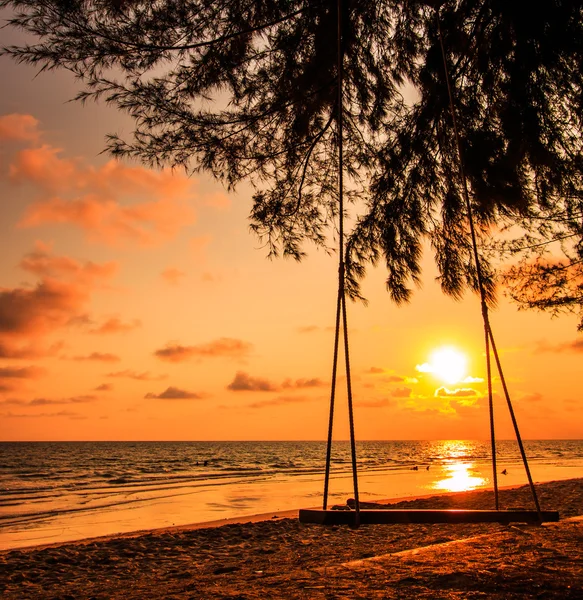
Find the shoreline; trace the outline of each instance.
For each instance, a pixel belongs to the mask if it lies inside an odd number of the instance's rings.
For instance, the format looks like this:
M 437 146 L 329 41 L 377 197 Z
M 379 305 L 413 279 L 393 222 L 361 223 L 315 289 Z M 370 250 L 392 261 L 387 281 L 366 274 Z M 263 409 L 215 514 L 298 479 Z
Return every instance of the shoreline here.
M 216 444 L 203 448 L 199 444 L 153 447 L 149 443 L 136 449 L 132 446 L 101 449 L 85 444 L 79 450 L 80 456 L 57 444 L 48 460 L 31 451 L 39 460 L 31 462 L 32 481 L 28 475 L 19 479 L 20 459 L 13 455 L 14 479 L 5 478 L 0 482 L 9 493 L 0 502 L 0 549 L 58 544 L 64 542 L 178 527 L 250 520 L 258 515 L 272 516 L 319 505 L 322 499 L 323 471 L 311 471 L 318 461 L 320 448 L 312 445 L 293 447 L 277 444 L 272 448 L 250 446 L 225 448 Z M 443 442 L 402 445 L 392 442 L 362 447 L 362 463 L 358 474 L 361 502 L 392 501 L 470 489 L 487 489 L 492 486 L 491 462 L 485 460 L 487 450 L 482 443 Z M 574 444 L 533 442 L 531 468 L 536 483 L 583 476 L 582 440 Z M 329 505 L 341 504 L 354 494 L 352 476 L 345 460 L 346 448 L 338 448 L 338 469 L 332 472 L 329 491 Z M 524 468 L 516 456 L 510 460 L 512 448 L 507 444 L 499 464 L 501 488 L 527 483 Z M 211 467 L 199 473 L 190 471 L 188 465 L 201 456 L 209 457 Z M 34 478 L 35 473 L 51 472 L 53 463 L 61 465 L 66 477 L 55 471 L 55 482 Z M 309 472 L 285 472 L 291 463 L 301 468 L 309 467 Z M 243 469 L 239 475 L 231 477 L 237 469 Z M 226 468 L 230 475 L 219 475 Z
M 322 526 L 302 523 L 282 513 L 265 521 L 265 514 L 245 518 L 225 520 L 56 544 L 0 552 L 0 596 L 6 600 L 47 600 L 56 598 L 141 600 L 145 598 L 171 598 L 175 600 L 260 600 L 269 599 L 325 600 L 342 597 L 357 600 L 416 600 L 420 598 L 487 598 L 497 600 L 539 597 L 564 600 L 583 598 L 583 561 L 580 545 L 583 533 L 583 478 L 537 484 L 541 507 L 561 511 L 561 522 L 536 526 L 487 524 L 393 525 L 371 525 L 353 529 L 347 526 Z M 399 508 L 485 508 L 493 501 L 491 490 L 434 495 L 391 502 Z M 531 493 L 527 486 L 500 489 L 502 508 L 526 507 Z
M 0 522 L 0 551 L 11 548 L 35 546 L 161 529 L 252 518 L 258 515 L 280 514 L 320 505 L 322 496 L 320 479 L 309 476 L 308 480 L 301 478 L 241 482 L 234 485 L 182 488 L 176 493 L 169 490 L 158 496 L 130 496 L 111 508 L 92 505 L 92 500 L 79 498 L 75 502 L 84 501 L 82 510 L 60 510 L 43 515 L 13 519 L 4 517 Z M 450 473 L 445 469 L 394 472 L 372 471 L 359 473 L 361 501 L 376 502 L 396 502 L 404 499 L 446 494 L 456 491 L 457 473 Z M 571 479 L 583 476 L 583 466 L 571 467 L 540 467 L 535 474 L 535 486 L 547 481 Z M 332 476 L 329 505 L 344 503 L 353 493 L 351 475 L 342 473 Z M 489 489 L 492 485 L 487 473 L 474 468 L 469 479 L 462 471 L 461 484 L 472 485 L 476 491 Z M 500 489 L 526 484 L 526 477 L 518 465 L 504 477 L 505 484 Z M 453 489 L 441 486 L 453 483 Z
M 12 548 L 0 549 L 0 555 L 16 550 L 21 551 L 43 550 L 58 547 L 69 544 L 88 544 L 96 542 L 108 542 L 120 539 L 132 539 L 147 535 L 162 535 L 216 528 L 231 525 L 244 525 L 283 519 L 298 519 L 300 509 L 317 509 L 321 506 L 303 507 L 280 511 L 271 511 L 248 515 L 244 515 L 200 522 L 169 526 L 140 529 L 133 531 L 115 533 L 72 540 L 60 541 L 44 544 L 34 544 L 27 546 L 20 546 Z M 432 493 L 374 500 L 376 504 L 388 505 L 404 505 L 408 503 L 416 503 L 444 497 L 472 497 L 472 495 L 493 494 L 491 489 L 482 488 L 474 490 L 458 492 L 449 492 L 436 490 Z M 528 484 L 516 484 L 498 487 L 500 492 L 529 488 Z M 561 481 L 580 481 L 583 487 L 583 479 L 576 478 L 571 480 L 560 480 L 547 482 L 535 483 L 535 487 L 545 484 L 554 483 Z

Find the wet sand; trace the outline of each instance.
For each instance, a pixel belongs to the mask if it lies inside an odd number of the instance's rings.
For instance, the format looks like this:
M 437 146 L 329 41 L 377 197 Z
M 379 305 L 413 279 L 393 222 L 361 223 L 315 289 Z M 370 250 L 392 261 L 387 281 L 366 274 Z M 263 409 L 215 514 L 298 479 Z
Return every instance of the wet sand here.
M 583 599 L 583 517 L 583 479 L 544 483 L 537 486 L 542 508 L 561 511 L 561 522 L 542 526 L 462 525 L 388 525 L 364 526 L 358 529 L 300 524 L 296 519 L 277 514 L 266 520 L 245 519 L 240 523 L 187 526 L 0 553 L 0 599 L 69 599 L 144 598 L 260 600 L 275 598 L 311 599 L 474 598 L 530 598 Z M 444 495 L 395 503 L 397 508 L 493 508 L 493 493 L 481 491 Z M 532 508 L 529 488 L 503 489 L 500 495 L 502 508 Z

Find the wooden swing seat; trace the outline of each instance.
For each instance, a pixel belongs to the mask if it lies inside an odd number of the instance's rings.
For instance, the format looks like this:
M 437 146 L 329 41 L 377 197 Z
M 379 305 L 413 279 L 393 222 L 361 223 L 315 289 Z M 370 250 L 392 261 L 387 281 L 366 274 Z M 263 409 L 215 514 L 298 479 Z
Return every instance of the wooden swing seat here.
M 559 511 L 540 511 L 540 518 L 537 510 L 484 510 L 450 509 L 363 509 L 359 511 L 359 525 L 388 524 L 435 524 L 446 523 L 450 524 L 473 523 L 499 523 L 503 524 L 516 523 L 524 523 L 557 522 L 559 518 Z M 299 509 L 299 522 L 326 525 L 356 525 L 356 511 L 352 510 L 320 509 Z

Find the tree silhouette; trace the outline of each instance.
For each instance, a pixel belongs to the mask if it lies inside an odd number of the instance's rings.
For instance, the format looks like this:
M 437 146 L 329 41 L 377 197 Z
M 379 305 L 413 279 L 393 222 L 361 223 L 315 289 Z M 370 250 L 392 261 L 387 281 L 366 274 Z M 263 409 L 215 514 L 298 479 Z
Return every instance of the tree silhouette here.
M 495 250 L 519 257 L 519 261 L 500 274 L 505 285 L 505 292 L 522 307 L 547 311 L 554 315 L 564 312 L 577 314 L 579 319 L 578 330 L 583 332 L 583 207 L 580 197 L 577 201 L 569 201 L 548 210 L 532 212 L 523 224 L 526 234 L 498 245 Z
M 346 188 L 354 227 L 348 238 L 346 257 L 348 292 L 358 298 L 360 280 L 370 263 L 386 262 L 388 291 L 397 302 L 406 301 L 420 276 L 420 260 L 425 243 L 433 247 L 443 290 L 459 298 L 465 287 L 477 288 L 466 213 L 458 176 L 459 167 L 442 54 L 444 48 L 462 140 L 462 155 L 480 242 L 484 243 L 493 230 L 513 224 L 532 226 L 532 215 L 564 208 L 580 215 L 582 159 L 581 120 L 583 113 L 583 20 L 581 1 L 553 0 L 536 12 L 527 0 L 471 0 L 424 2 L 412 0 L 246 0 L 161 0 L 153 3 L 139 0 L 0 0 L 0 7 L 13 11 L 9 23 L 35 36 L 32 44 L 3 49 L 17 60 L 47 69 L 66 68 L 84 83 L 79 100 L 102 99 L 132 116 L 136 127 L 130 140 L 109 135 L 106 146 L 116 156 L 134 158 L 153 166 L 169 165 L 208 171 L 231 187 L 247 178 L 256 186 L 250 218 L 252 229 L 267 243 L 270 253 L 302 258 L 306 240 L 326 246 L 329 227 L 337 216 L 336 187 L 337 127 L 337 6 L 343 7 L 343 141 Z M 492 293 L 492 271 L 484 261 L 484 273 Z

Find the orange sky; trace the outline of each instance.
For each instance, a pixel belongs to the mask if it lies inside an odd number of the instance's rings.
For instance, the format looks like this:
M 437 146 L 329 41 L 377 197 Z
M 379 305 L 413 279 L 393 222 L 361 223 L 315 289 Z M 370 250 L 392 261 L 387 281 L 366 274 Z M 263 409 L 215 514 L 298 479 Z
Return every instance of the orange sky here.
M 0 57 L 3 91 L 0 107 L 0 440 L 115 440 L 324 439 L 326 434 L 332 355 L 337 260 L 313 248 L 302 264 L 281 260 L 271 261 L 247 228 L 251 191 L 244 186 L 231 195 L 207 177 L 149 170 L 137 164 L 120 164 L 101 154 L 106 132 L 129 133 L 131 125 L 111 107 L 66 103 L 75 94 L 75 84 L 65 72 L 35 76 L 35 71 Z M 458 303 L 442 296 L 434 281 L 435 273 L 427 256 L 423 288 L 406 307 L 394 307 L 386 294 L 382 269 L 370 273 L 363 287 L 370 306 L 348 304 L 358 439 L 486 438 L 488 434 L 479 302 L 473 295 Z M 492 322 L 522 432 L 525 438 L 583 438 L 580 368 L 583 340 L 576 332 L 576 318 L 551 319 L 548 315 L 518 311 L 501 297 Z M 468 357 L 467 381 L 450 384 L 416 367 L 428 362 L 433 349 L 453 345 Z M 506 410 L 496 393 L 499 437 L 511 437 Z M 347 438 L 346 410 L 338 409 L 336 437 Z

